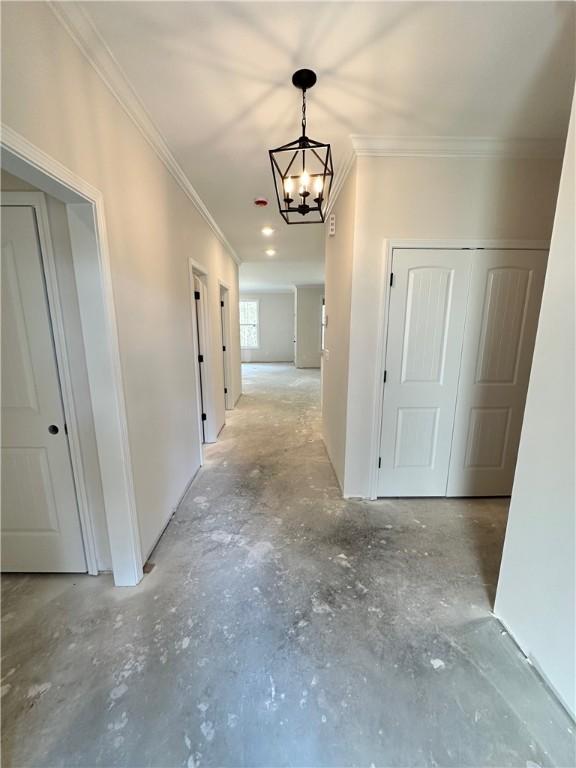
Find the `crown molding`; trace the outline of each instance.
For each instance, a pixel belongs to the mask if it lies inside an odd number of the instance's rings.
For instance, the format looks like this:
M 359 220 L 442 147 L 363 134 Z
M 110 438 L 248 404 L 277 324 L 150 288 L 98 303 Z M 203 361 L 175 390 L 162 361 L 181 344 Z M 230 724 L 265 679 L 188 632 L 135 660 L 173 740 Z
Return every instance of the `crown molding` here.
M 154 123 L 116 59 L 85 10 L 76 3 L 49 0 L 48 4 L 57 19 L 71 36 L 87 59 L 137 127 L 216 236 L 228 251 L 236 263 L 240 264 L 241 260 L 231 245 L 172 153 L 164 137 Z
M 457 136 L 453 137 L 428 136 L 420 137 L 401 137 L 369 135 L 351 135 L 351 140 L 356 156 L 389 157 L 482 157 L 539 159 L 561 159 L 564 151 L 564 141 L 560 139 L 511 139 Z
M 328 205 L 325 214 L 325 218 L 329 216 L 335 205 L 341 191 L 356 160 L 356 154 L 354 150 L 350 150 L 343 159 L 336 172 L 334 179 Z
M 335 175 L 332 191 L 326 213 L 327 218 L 332 211 L 357 157 L 481 157 L 531 159 L 563 159 L 565 141 L 560 139 L 510 139 L 475 137 L 439 137 L 435 136 L 413 137 L 398 137 L 383 135 L 365 135 L 351 134 L 350 138 L 352 149 L 346 154 Z

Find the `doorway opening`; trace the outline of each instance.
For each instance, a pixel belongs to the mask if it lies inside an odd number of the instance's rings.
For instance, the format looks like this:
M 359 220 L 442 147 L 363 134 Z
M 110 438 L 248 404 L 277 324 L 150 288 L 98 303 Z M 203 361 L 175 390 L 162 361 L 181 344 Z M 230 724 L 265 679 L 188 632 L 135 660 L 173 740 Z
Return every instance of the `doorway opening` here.
M 230 384 L 230 362 L 229 358 L 230 350 L 230 320 L 229 291 L 228 287 L 220 283 L 220 308 L 221 330 L 223 375 L 224 401 L 226 410 L 232 409 L 233 405 L 231 401 Z
M 198 276 L 194 275 L 194 303 L 193 320 L 195 327 L 194 339 L 196 346 L 197 374 L 199 407 L 200 409 L 200 426 L 202 438 L 202 442 L 206 443 L 205 424 L 207 417 L 205 407 L 205 396 L 204 392 L 206 388 L 205 357 L 207 353 L 207 348 L 204 340 L 201 305 L 203 284 Z
M 214 377 L 213 372 L 214 367 L 211 353 L 210 310 L 207 274 L 199 264 L 190 259 L 189 264 L 193 349 L 195 361 L 196 399 L 198 411 L 199 433 L 203 444 L 216 442 L 219 430 L 216 420 L 213 392 Z
M 102 193 L 7 128 L 2 136 L 2 172 L 18 182 L 10 196 L 2 194 L 7 235 L 2 244 L 2 275 L 7 306 L 1 346 L 16 364 L 7 375 L 12 376 L 12 397 L 3 404 L 3 419 L 9 428 L 1 435 L 12 461 L 3 465 L 3 492 L 3 513 L 13 507 L 4 520 L 13 530 L 7 538 L 3 559 L 15 555 L 9 570 L 83 571 L 92 574 L 112 569 L 116 586 L 135 586 L 142 577 L 142 559 L 135 503 L 108 250 Z M 27 558 L 26 541 L 32 545 L 53 538 L 52 561 L 32 568 Z M 28 435 L 20 428 L 20 442 L 13 441 L 14 421 L 29 416 Z M 75 508 L 76 524 L 59 517 L 67 506 Z M 21 496 L 28 483 L 43 492 Z M 66 504 L 61 504 L 58 494 L 67 486 Z M 70 544 L 69 532 L 80 529 L 74 544 Z M 21 551 L 8 551 L 18 537 Z M 34 437 L 34 430 L 45 439 L 45 446 Z M 78 559 L 81 545 L 84 558 Z
M 65 352 L 54 330 L 62 305 L 57 295 L 55 281 L 49 279 L 49 273 L 56 274 L 56 259 L 51 243 L 59 250 L 59 265 L 62 279 L 66 264 L 63 256 L 67 244 L 55 239 L 60 214 L 65 213 L 53 203 L 49 208 L 43 195 L 36 191 L 2 192 L 2 334 L 2 571 L 10 572 L 88 572 L 87 551 L 92 543 L 89 532 L 84 541 L 80 518 L 60 372 L 65 364 Z M 11 185 L 3 174 L 3 188 Z M 97 569 L 91 562 L 92 573 Z

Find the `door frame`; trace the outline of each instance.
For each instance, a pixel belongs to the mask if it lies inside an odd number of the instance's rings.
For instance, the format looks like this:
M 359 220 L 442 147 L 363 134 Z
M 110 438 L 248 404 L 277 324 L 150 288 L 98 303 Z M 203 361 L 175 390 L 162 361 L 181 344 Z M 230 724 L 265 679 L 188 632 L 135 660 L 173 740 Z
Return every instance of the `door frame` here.
M 3 168 L 66 204 L 90 391 L 113 573 L 116 586 L 136 586 L 143 576 L 143 565 L 132 470 L 116 318 L 103 196 L 101 192 L 9 127 L 3 125 L 1 143 Z M 48 262 L 47 282 L 53 295 L 55 342 L 60 358 L 65 413 L 69 426 L 69 440 L 76 470 L 81 457 L 71 386 L 70 368 L 66 353 L 65 332 L 54 271 Z M 79 492 L 79 508 L 83 534 L 93 558 L 95 553 L 94 524 L 86 499 Z M 82 483 L 81 473 L 74 478 Z
M 190 298 L 192 317 L 192 328 L 194 333 L 196 329 L 196 321 L 194 291 L 194 277 L 198 278 L 203 286 L 200 310 L 201 320 L 199 334 L 204 344 L 204 369 L 205 377 L 203 381 L 203 393 L 204 407 L 207 418 L 204 425 L 205 443 L 211 443 L 216 442 L 218 433 L 215 422 L 215 410 L 213 398 L 213 353 L 211 340 L 212 336 L 208 303 L 209 299 L 208 278 L 208 272 L 200 263 L 190 257 L 188 261 L 189 267 Z M 196 398 L 200 428 L 199 436 L 201 453 L 201 461 L 204 462 L 201 424 L 201 405 L 199 393 L 199 380 L 197 356 L 199 353 L 196 334 L 194 335 L 195 373 L 197 389 L 197 398 Z
M 44 193 L 32 191 L 6 191 L 2 193 L 1 207 L 23 207 L 32 208 L 34 212 L 42 267 L 47 297 L 47 307 L 51 325 L 51 334 L 53 338 L 58 380 L 61 394 L 76 502 L 88 575 L 98 575 L 95 525 L 88 500 L 88 493 L 84 471 L 79 428 L 75 405 L 70 362 L 67 346 L 64 319 L 57 277 L 56 266 L 47 206 Z
M 191 306 L 192 338 L 193 346 L 195 381 L 196 393 L 195 393 L 198 427 L 198 444 L 200 456 L 200 465 L 204 464 L 203 446 L 206 441 L 207 421 L 206 402 L 206 376 L 201 373 L 200 366 L 207 362 L 205 352 L 203 358 L 204 362 L 200 363 L 200 349 L 206 347 L 204 340 L 202 315 L 203 309 L 203 290 L 198 291 L 200 298 L 196 298 L 196 279 L 203 289 L 204 285 L 195 271 L 191 264 L 189 264 L 189 271 Z
M 380 446 L 383 422 L 384 374 L 387 351 L 389 302 L 391 288 L 390 281 L 394 251 L 402 249 L 483 250 L 487 249 L 540 250 L 549 250 L 550 240 L 494 239 L 471 238 L 455 239 L 403 239 L 392 238 L 383 240 L 378 300 L 376 338 L 376 357 L 375 374 L 373 383 L 374 391 L 372 427 L 369 438 L 370 446 L 369 496 L 371 500 L 377 499 Z
M 220 279 L 218 280 L 219 290 L 220 311 L 222 330 L 222 347 L 226 348 L 222 350 L 223 358 L 223 376 L 224 402 L 225 410 L 233 410 L 231 387 L 231 378 L 230 373 L 231 369 L 229 356 L 230 350 L 230 320 L 229 311 L 230 287 L 227 283 Z M 225 293 L 225 297 L 223 300 L 223 289 Z

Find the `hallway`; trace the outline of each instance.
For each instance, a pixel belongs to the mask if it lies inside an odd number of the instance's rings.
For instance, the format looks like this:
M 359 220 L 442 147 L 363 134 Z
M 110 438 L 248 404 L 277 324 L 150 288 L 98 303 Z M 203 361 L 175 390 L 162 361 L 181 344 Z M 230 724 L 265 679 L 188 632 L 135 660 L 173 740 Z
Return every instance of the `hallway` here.
M 151 557 L 154 567 L 136 589 L 114 589 L 110 576 L 5 576 L 3 580 L 3 678 L 4 766 L 341 766 L 545 766 L 573 764 L 571 723 L 490 612 L 506 522 L 507 500 L 394 500 L 367 502 L 342 499 L 320 435 L 319 371 L 270 364 L 244 366 L 244 394 L 216 444 L 208 447 L 204 465 Z

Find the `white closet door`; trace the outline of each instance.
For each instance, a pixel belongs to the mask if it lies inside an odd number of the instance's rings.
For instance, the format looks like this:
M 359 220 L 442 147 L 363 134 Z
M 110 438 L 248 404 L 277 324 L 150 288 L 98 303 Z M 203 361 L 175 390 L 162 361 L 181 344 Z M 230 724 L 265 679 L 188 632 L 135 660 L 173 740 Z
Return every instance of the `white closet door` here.
M 40 250 L 33 207 L 18 207 L 2 207 L 2 314 L 1 350 L 2 354 L 2 466 L 1 478 L 2 526 L 2 571 L 85 572 L 86 566 L 67 439 Z
M 395 249 L 393 255 L 394 282 L 390 292 L 390 300 L 386 368 L 387 378 L 384 388 L 383 413 L 378 491 L 378 496 L 445 496 L 446 490 L 469 283 L 471 252 L 463 250 Z
M 480 496 L 507 495 L 511 493 L 546 266 L 547 253 L 543 251 L 509 250 L 480 250 L 474 252 L 454 433 L 447 496 Z

